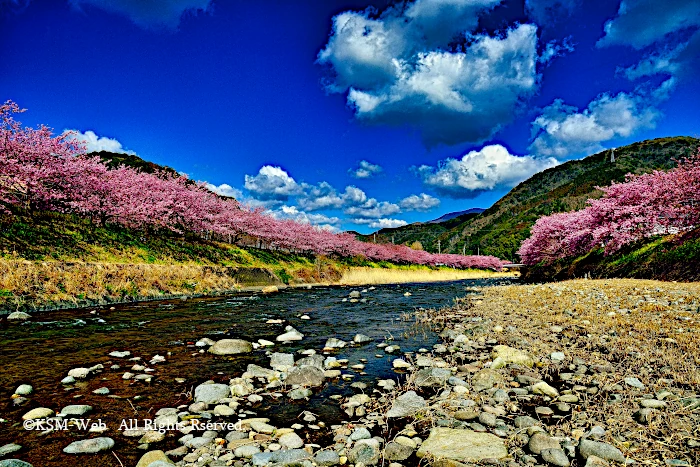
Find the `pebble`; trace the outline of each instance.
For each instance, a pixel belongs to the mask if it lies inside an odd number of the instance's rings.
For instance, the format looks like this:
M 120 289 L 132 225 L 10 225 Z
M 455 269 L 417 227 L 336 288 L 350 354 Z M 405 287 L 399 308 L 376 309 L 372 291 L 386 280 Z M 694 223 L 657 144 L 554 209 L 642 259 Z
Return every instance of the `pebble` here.
M 27 384 L 23 384 L 18 386 L 14 393 L 15 394 L 25 396 L 29 395 L 33 393 L 33 388 L 31 385 Z
M 115 443 L 113 439 L 106 437 L 98 437 L 100 438 L 95 438 L 76 441 L 70 444 L 63 449 L 63 452 L 69 454 L 75 454 L 96 453 L 102 451 L 111 449 Z

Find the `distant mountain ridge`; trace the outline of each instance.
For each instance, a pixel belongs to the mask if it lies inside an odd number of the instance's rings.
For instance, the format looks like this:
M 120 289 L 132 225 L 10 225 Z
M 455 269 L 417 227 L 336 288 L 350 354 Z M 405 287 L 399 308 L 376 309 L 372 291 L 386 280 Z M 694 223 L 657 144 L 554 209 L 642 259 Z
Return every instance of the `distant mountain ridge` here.
M 376 233 L 377 241 L 410 244 L 418 240 L 426 251 L 447 253 L 486 254 L 509 260 L 517 260 L 516 252 L 523 240 L 529 236 L 530 228 L 539 217 L 557 212 L 566 212 L 584 207 L 587 199 L 600 197 L 601 192 L 594 187 L 623 181 L 627 173 L 641 174 L 655 170 L 667 170 L 675 166 L 677 160 L 697 152 L 700 145 L 700 139 L 684 136 L 647 140 L 614 149 L 614 160 L 611 162 L 611 150 L 606 150 L 579 160 L 573 160 L 538 173 L 518 185 L 491 207 L 479 214 L 464 214 L 440 223 L 412 224 L 394 229 L 382 229 Z M 373 241 L 374 234 L 360 237 Z
M 430 221 L 424 222 L 429 224 L 434 223 L 441 223 L 461 216 L 467 214 L 479 214 L 486 210 L 482 208 L 471 208 L 466 210 L 447 213 L 436 219 Z

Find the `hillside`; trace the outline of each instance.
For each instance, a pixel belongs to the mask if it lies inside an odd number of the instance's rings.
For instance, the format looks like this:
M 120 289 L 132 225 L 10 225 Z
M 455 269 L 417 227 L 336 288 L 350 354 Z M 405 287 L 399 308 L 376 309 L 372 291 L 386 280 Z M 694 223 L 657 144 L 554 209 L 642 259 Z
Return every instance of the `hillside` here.
M 410 243 L 419 240 L 427 251 L 437 251 L 437 242 L 439 239 L 443 252 L 474 254 L 478 252 L 510 260 L 517 260 L 515 253 L 523 240 L 529 236 L 529 229 L 540 216 L 583 208 L 587 199 L 600 197 L 600 191 L 594 187 L 608 185 L 612 182 L 623 181 L 627 173 L 645 173 L 657 169 L 669 169 L 675 166 L 675 160 L 693 154 L 700 145 L 700 139 L 682 136 L 648 140 L 615 149 L 615 161 L 611 162 L 611 151 L 607 150 L 579 160 L 570 161 L 539 173 L 518 185 L 490 208 L 478 215 L 457 217 L 448 223 L 437 224 L 413 224 L 397 229 L 384 229 L 378 232 L 378 241 L 394 234 L 396 243 Z

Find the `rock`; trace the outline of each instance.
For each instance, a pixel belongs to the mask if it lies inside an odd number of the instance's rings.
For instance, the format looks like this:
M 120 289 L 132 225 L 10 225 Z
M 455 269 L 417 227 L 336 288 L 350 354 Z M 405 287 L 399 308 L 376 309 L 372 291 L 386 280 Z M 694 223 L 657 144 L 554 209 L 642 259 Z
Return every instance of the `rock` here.
M 299 388 L 293 390 L 288 393 L 288 397 L 292 399 L 293 400 L 297 400 L 304 399 L 309 397 L 313 394 L 311 390 L 304 388 Z
M 582 439 L 579 444 L 579 453 L 585 460 L 590 456 L 595 456 L 603 459 L 618 462 L 625 462 L 625 458 L 621 451 L 613 446 L 606 443 L 588 440 L 589 439 Z
M 167 412 L 157 416 L 154 421 L 155 426 L 163 428 L 168 428 L 176 426 L 178 422 L 178 414 L 174 411 L 172 412 Z
M 72 454 L 96 453 L 98 452 L 111 449 L 115 444 L 113 439 L 106 437 L 95 438 L 82 440 L 73 442 L 63 449 L 63 453 Z
M 65 416 L 80 416 L 84 415 L 89 412 L 94 408 L 89 405 L 68 405 L 61 410 L 60 415 Z
M 261 452 L 260 447 L 256 444 L 247 444 L 249 445 L 238 446 L 234 451 L 234 456 L 237 457 L 248 458 L 252 458 L 256 454 Z
M 76 368 L 69 370 L 68 375 L 68 376 L 72 377 L 76 379 L 85 379 L 90 373 L 90 369 L 81 367 L 82 368 Z
M 291 433 L 286 433 L 279 437 L 277 443 L 285 448 L 290 449 L 295 449 L 300 448 L 304 446 L 304 442 L 300 436 L 293 432 Z
M 150 444 L 159 442 L 165 439 L 165 433 L 158 431 L 148 431 L 137 441 L 141 444 Z
M 667 403 L 666 402 L 654 399 L 643 399 L 639 401 L 641 406 L 647 408 L 661 409 L 667 407 Z
M 102 388 L 95 389 L 93 392 L 94 394 L 101 395 L 108 395 L 110 392 L 109 388 L 105 387 L 100 387 Z
M 645 389 L 645 386 L 638 378 L 634 377 L 627 377 L 623 379 L 626 385 L 642 390 Z
M 363 334 L 356 334 L 353 339 L 353 342 L 358 344 L 362 344 L 367 343 L 372 341 L 372 338 Z
M 503 440 L 494 435 L 486 433 L 480 433 L 470 430 L 446 428 L 433 428 L 427 440 L 422 443 L 416 455 L 420 458 L 428 456 L 437 459 L 443 458 L 461 462 L 473 462 L 485 459 L 501 459 L 508 456 L 508 451 Z
M 517 364 L 529 367 L 534 366 L 534 361 L 528 353 L 505 345 L 498 345 L 493 348 L 492 357 L 494 360 L 490 368 L 496 369 L 504 367 L 509 364 Z
M 549 449 L 544 449 L 541 453 L 542 458 L 547 462 L 554 465 L 561 467 L 569 467 L 570 462 L 567 456 L 563 450 L 559 448 L 555 448 L 551 449 L 547 448 Z
M 475 391 L 480 392 L 491 388 L 495 386 L 503 383 L 503 379 L 501 375 L 496 371 L 492 369 L 482 369 L 473 375 L 471 383 Z
M 109 356 L 117 358 L 125 358 L 131 355 L 131 351 L 113 351 L 109 353 Z M 160 452 L 158 451 L 153 451 L 156 452 Z
M 294 355 L 287 353 L 280 353 L 276 352 L 271 355 L 270 365 L 273 369 L 277 371 L 286 372 L 294 366 Z
M 250 422 L 250 426 L 252 430 L 258 433 L 268 434 L 272 434 L 276 431 L 275 427 L 265 422 L 259 420 L 255 420 Z
M 230 387 L 230 393 L 234 396 L 241 397 L 246 396 L 252 393 L 255 389 L 253 385 L 248 381 L 242 378 L 234 378 L 230 380 L 229 389 Z
M 344 348 L 347 344 L 346 342 L 340 339 L 332 337 L 327 340 L 325 344 L 324 348 L 329 349 L 333 349 Z
M 208 404 L 215 404 L 220 400 L 231 396 L 231 389 L 228 385 L 222 384 L 205 384 L 207 383 L 198 385 L 195 389 L 194 398 L 195 402 L 202 402 Z
M 233 355 L 253 352 L 253 345 L 247 341 L 239 339 L 223 339 L 218 341 L 208 349 L 208 352 L 217 355 Z
M 215 415 L 224 416 L 231 416 L 235 415 L 236 411 L 231 407 L 227 405 L 217 405 L 216 407 L 215 405 L 213 412 Z
M 18 451 L 21 450 L 22 446 L 14 443 L 10 443 L 0 447 L 0 457 L 4 457 L 8 455 Z
M 19 386 L 18 386 L 14 393 L 15 394 L 25 396 L 32 394 L 33 390 L 32 386 L 28 384 L 23 384 Z
M 610 464 L 605 460 L 596 456 L 592 455 L 590 456 L 589 456 L 585 465 L 585 467 L 610 467 Z
M 347 296 L 350 298 L 359 298 L 361 297 L 361 293 L 358 291 L 351 291 L 349 295 Z
M 11 313 L 7 316 L 7 320 L 26 320 L 31 318 L 31 315 L 28 314 L 24 312 L 16 311 Z
M 159 462 L 163 465 L 174 465 L 172 461 L 167 457 L 163 451 L 157 450 L 146 452 L 143 456 L 142 456 L 136 466 L 137 467 L 152 467 L 152 463 Z
M 323 370 L 313 366 L 303 366 L 301 367 L 295 367 L 290 370 L 285 381 L 287 384 L 291 385 L 312 386 L 310 387 L 322 386 L 324 381 L 324 375 Z
M 396 369 L 405 369 L 412 368 L 411 364 L 402 359 L 396 359 L 392 361 L 392 367 Z
M 424 368 L 415 373 L 415 384 L 420 387 L 429 387 L 442 386 L 446 384 L 448 380 L 452 375 L 451 371 L 449 369 L 439 368 Z
M 276 340 L 280 342 L 284 342 L 299 341 L 303 339 L 304 335 L 295 329 L 291 326 L 286 326 L 284 335 L 277 336 Z
M 384 455 L 385 459 L 393 461 L 402 461 L 408 459 L 412 454 L 415 448 L 394 442 L 389 442 L 386 446 L 384 450 Z
M 643 424 L 649 424 L 653 417 L 656 412 L 656 410 L 652 408 L 643 408 L 633 413 L 633 417 L 638 423 Z
M 340 463 L 340 459 L 339 455 L 335 451 L 327 450 L 323 450 L 316 453 L 314 460 L 317 465 L 321 467 L 329 467 Z
M 31 410 L 23 415 L 22 418 L 24 420 L 31 420 L 42 419 L 50 417 L 54 415 L 54 411 L 50 409 L 41 407 L 37 408 Z
M 303 358 L 296 362 L 296 366 L 301 367 L 306 366 L 310 366 L 315 367 L 319 369 L 324 369 L 324 359 L 322 355 L 313 354 Z
M 493 427 L 497 426 L 497 419 L 496 415 L 489 413 L 485 412 L 481 412 L 478 418 L 480 423 L 486 426 Z
M 245 377 L 258 378 L 263 378 L 270 382 L 275 380 L 279 380 L 281 376 L 280 372 L 269 369 L 253 364 L 248 364 L 246 372 Z
M 550 359 L 556 362 L 560 362 L 565 360 L 565 356 L 564 352 L 554 352 L 550 354 Z
M 305 449 L 292 449 L 288 450 L 281 450 L 274 452 L 266 452 L 253 455 L 252 460 L 253 466 L 258 467 L 266 466 L 271 463 L 279 467 L 304 465 L 303 461 L 311 458 L 311 455 Z
M 545 395 L 554 398 L 558 396 L 559 394 L 557 390 L 545 382 L 540 382 L 533 385 L 531 389 L 534 394 Z
M 408 391 L 395 399 L 386 415 L 389 418 L 397 418 L 411 416 L 427 406 L 425 399 L 417 394 L 415 391 Z
M 529 451 L 534 454 L 541 454 L 543 450 L 548 449 L 561 449 L 560 443 L 555 439 L 542 432 L 538 432 L 533 434 L 530 438 L 527 446 Z
M 16 459 L 7 459 L 5 460 L 0 460 L 0 467 L 32 467 L 32 465 L 26 462 Z
M 359 427 L 354 429 L 352 433 L 347 440 L 352 441 L 358 441 L 364 439 L 369 439 L 372 437 L 371 434 L 367 428 L 363 427 Z
M 64 384 L 72 384 L 76 382 L 76 379 L 72 376 L 67 376 L 61 380 L 61 383 Z
M 269 285 L 262 288 L 261 291 L 264 294 L 274 293 L 279 291 L 278 287 L 273 285 Z
M 381 453 L 379 443 L 376 439 L 362 439 L 356 443 L 354 447 L 349 451 L 348 456 L 349 461 L 356 464 L 361 463 L 365 465 L 375 465 L 378 463 Z
M 531 426 L 534 426 L 539 425 L 539 421 L 531 417 L 527 416 L 519 416 L 514 419 L 514 421 L 515 427 L 520 429 L 523 428 L 527 428 Z

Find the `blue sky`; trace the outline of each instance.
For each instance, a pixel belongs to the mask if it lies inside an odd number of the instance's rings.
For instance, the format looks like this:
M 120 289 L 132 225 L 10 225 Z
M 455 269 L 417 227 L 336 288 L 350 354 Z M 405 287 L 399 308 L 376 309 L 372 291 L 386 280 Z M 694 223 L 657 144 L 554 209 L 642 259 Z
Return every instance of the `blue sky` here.
M 699 134 L 700 2 L 677 0 L 584 1 L 580 0 L 418 0 L 407 2 L 336 1 L 96 0 L 0 0 L 0 100 L 10 99 L 30 110 L 21 116 L 26 125 L 45 123 L 59 131 L 70 129 L 81 132 L 91 148 L 128 151 L 183 172 L 253 206 L 262 206 L 278 217 L 289 217 L 337 229 L 370 232 L 380 228 L 433 219 L 447 212 L 490 205 L 531 174 L 562 162 L 646 138 Z

